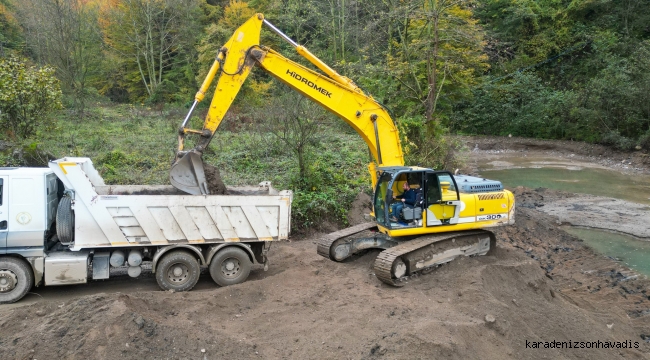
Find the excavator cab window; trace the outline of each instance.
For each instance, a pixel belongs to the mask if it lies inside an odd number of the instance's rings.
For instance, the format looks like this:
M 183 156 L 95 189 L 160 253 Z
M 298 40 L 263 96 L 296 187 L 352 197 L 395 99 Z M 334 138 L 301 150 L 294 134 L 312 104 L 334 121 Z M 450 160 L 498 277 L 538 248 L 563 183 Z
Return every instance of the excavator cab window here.
M 438 178 L 436 174 L 432 173 L 428 173 L 426 177 L 426 202 L 428 205 L 440 203 L 442 199 Z
M 388 197 L 392 197 L 392 192 L 389 188 L 392 178 L 392 174 L 384 171 L 378 180 L 377 186 L 375 190 L 374 209 L 375 217 L 377 223 L 382 224 L 386 224 L 386 213 L 387 209 L 386 202 Z
M 451 173 L 443 171 L 431 172 L 426 174 L 426 183 L 425 188 L 426 196 L 427 226 L 435 226 L 453 224 L 453 219 L 457 219 L 458 215 L 456 207 L 458 206 L 459 194 L 457 190 L 456 185 Z

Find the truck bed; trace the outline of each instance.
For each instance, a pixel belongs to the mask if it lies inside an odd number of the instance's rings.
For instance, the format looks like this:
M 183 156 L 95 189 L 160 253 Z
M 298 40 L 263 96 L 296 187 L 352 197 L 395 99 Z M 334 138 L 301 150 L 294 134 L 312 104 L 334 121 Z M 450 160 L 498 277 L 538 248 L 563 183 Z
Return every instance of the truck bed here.
M 71 190 L 75 222 L 75 237 L 72 251 L 85 248 L 160 245 L 186 243 L 193 244 L 231 242 L 274 241 L 287 239 L 290 231 L 290 213 L 292 192 L 287 190 L 277 191 L 266 181 L 256 186 L 228 187 L 228 195 L 191 195 L 182 193 L 170 185 L 149 185 L 107 186 L 88 158 L 64 158 L 50 162 L 50 167 L 64 184 L 66 190 Z

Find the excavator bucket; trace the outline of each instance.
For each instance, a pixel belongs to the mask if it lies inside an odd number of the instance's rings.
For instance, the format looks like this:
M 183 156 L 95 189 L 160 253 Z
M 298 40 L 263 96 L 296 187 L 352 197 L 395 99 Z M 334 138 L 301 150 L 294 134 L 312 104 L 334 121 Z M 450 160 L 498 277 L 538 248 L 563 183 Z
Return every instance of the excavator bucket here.
M 209 193 L 203 162 L 200 155 L 194 151 L 190 151 L 184 155 L 172 165 L 170 173 L 170 180 L 172 185 L 178 189 L 193 195 L 208 195 Z

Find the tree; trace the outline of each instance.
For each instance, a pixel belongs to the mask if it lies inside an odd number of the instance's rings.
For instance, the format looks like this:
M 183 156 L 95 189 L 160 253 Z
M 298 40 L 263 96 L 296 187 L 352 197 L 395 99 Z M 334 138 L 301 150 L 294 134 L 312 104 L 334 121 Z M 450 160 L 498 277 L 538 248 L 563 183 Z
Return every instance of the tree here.
M 433 121 L 442 93 L 446 90 L 456 96 L 469 90 L 469 85 L 476 83 L 479 76 L 488 68 L 487 59 L 483 51 L 484 44 L 482 31 L 474 18 L 468 2 L 461 0 L 425 0 L 416 8 L 411 11 L 401 11 L 404 20 L 396 30 L 398 34 L 395 55 L 391 55 L 388 66 L 395 74 L 403 90 L 401 97 L 414 100 L 415 104 L 410 104 L 410 110 L 420 114 L 419 109 L 423 110 L 426 122 Z
M 211 24 L 206 27 L 197 47 L 198 51 L 198 62 L 200 66 L 195 79 L 198 84 L 202 83 L 220 49 L 232 35 L 234 31 L 256 13 L 254 9 L 250 8 L 246 2 L 235 0 L 231 0 L 228 5 L 224 8 L 223 15 L 217 23 Z M 255 105 L 260 105 L 261 98 L 267 94 L 271 85 L 269 78 L 265 73 L 253 71 L 250 75 L 242 87 L 236 101 L 238 103 L 245 99 Z M 213 95 L 211 90 L 206 94 L 208 99 Z M 216 82 L 216 76 L 212 87 L 213 89 Z
M 177 82 L 170 79 L 171 74 L 186 73 L 180 69 L 189 67 L 195 55 L 194 47 L 198 31 L 198 21 L 201 11 L 197 0 L 117 0 L 112 5 L 104 9 L 102 25 L 106 42 L 115 56 L 115 60 L 120 60 L 129 71 L 125 76 L 130 83 L 132 92 L 138 97 L 143 97 L 159 101 L 160 91 L 170 92 L 171 88 L 178 86 Z M 133 81 L 139 82 L 144 89 L 144 95 L 140 89 Z M 186 80 L 192 81 L 193 76 L 180 75 Z M 160 86 L 166 81 L 165 87 Z
M 52 127 L 51 117 L 52 111 L 61 108 L 61 92 L 59 82 L 54 76 L 55 69 L 47 66 L 39 68 L 27 66 L 27 59 L 11 58 L 0 60 L 0 124 L 3 129 L 7 129 L 10 136 L 25 138 L 32 136 L 39 130 L 46 130 Z
M 7 0 L 0 0 L 0 57 L 5 57 L 9 50 L 13 51 L 18 49 L 20 44 L 23 42 L 20 26 L 14 15 L 14 6 Z
M 85 107 L 85 101 L 88 95 L 88 83 L 90 78 L 97 75 L 101 62 L 101 36 L 97 21 L 97 8 L 94 4 L 78 0 L 26 0 L 16 3 L 25 29 L 27 45 L 41 65 L 48 64 L 54 66 L 57 76 L 61 81 L 65 93 L 72 95 L 74 105 L 82 114 Z
M 281 141 L 296 157 L 298 164 L 298 186 L 306 190 L 311 186 L 307 169 L 309 168 L 309 150 L 317 141 L 321 123 L 325 116 L 322 109 L 301 95 L 294 92 L 283 86 L 287 94 L 271 99 L 270 103 L 255 115 L 264 130 L 271 133 Z M 320 113 L 320 117 L 314 116 Z

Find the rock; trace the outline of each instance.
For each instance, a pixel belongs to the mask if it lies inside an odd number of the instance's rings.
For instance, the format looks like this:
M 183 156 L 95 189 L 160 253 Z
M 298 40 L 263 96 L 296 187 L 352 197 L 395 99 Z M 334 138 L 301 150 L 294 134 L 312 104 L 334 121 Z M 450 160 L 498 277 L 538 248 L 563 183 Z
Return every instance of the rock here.
M 495 322 L 496 320 L 494 316 L 490 314 L 487 314 L 485 317 L 485 321 L 490 324 Z
M 138 317 L 134 319 L 134 321 L 136 324 L 138 328 L 138 329 L 142 329 L 144 327 L 145 323 L 144 318 L 143 320 L 142 316 L 138 316 Z

